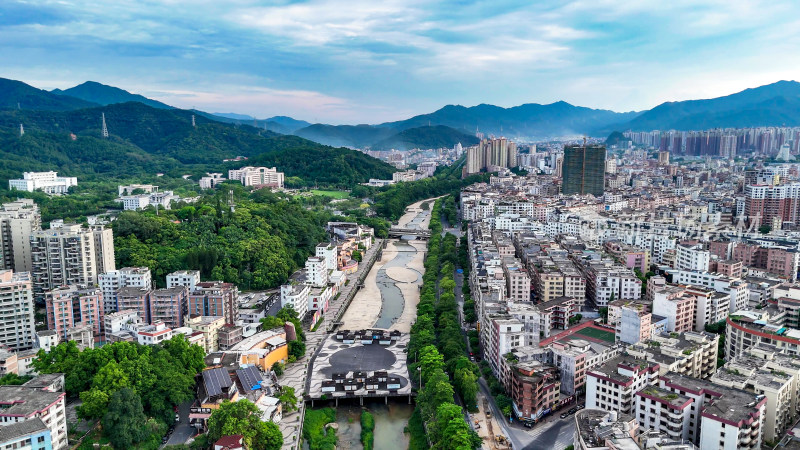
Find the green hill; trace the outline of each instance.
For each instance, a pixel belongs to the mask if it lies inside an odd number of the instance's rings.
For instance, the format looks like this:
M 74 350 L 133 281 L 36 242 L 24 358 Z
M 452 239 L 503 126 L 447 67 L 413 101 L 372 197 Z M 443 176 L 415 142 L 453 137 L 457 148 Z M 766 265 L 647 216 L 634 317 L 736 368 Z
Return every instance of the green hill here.
M 88 81 L 81 84 L 65 90 L 56 89 L 50 92 L 60 95 L 65 95 L 81 99 L 96 104 L 105 105 L 135 101 L 155 108 L 166 109 L 172 109 L 172 107 L 161 102 L 137 94 L 133 94 L 125 90 L 115 87 L 106 85 L 92 81 Z
M 97 104 L 65 95 L 59 95 L 33 87 L 23 82 L 8 79 L 0 78 L 0 109 L 42 110 L 53 111 L 59 111 L 72 110 L 94 106 Z
M 470 135 L 449 127 L 441 125 L 434 126 L 423 126 L 404 130 L 390 137 L 377 142 L 370 147 L 375 150 L 388 150 L 392 149 L 403 150 L 407 150 L 417 148 L 427 149 L 436 148 L 452 147 L 459 143 L 466 147 L 478 144 L 479 140 L 476 136 Z
M 207 170 L 225 170 L 247 164 L 270 164 L 285 172 L 287 177 L 299 177 L 302 182 L 345 186 L 373 178 L 388 178 L 394 170 L 392 166 L 359 152 L 343 149 L 335 149 L 293 136 L 285 136 L 248 126 L 234 126 L 195 115 L 196 127 L 191 126 L 192 111 L 156 109 L 137 102 L 131 102 L 72 111 L 40 111 L 10 110 L 0 111 L 0 157 L 5 162 L 0 168 L 0 178 L 19 177 L 22 171 L 37 170 L 58 170 L 66 175 L 105 174 L 109 176 L 162 173 L 178 176 L 186 173 L 201 174 Z M 109 138 L 101 138 L 101 114 L 105 114 Z M 222 159 L 230 159 L 238 156 L 251 158 L 247 162 L 223 163 Z M 20 138 L 18 128 L 20 123 L 24 123 L 26 134 Z

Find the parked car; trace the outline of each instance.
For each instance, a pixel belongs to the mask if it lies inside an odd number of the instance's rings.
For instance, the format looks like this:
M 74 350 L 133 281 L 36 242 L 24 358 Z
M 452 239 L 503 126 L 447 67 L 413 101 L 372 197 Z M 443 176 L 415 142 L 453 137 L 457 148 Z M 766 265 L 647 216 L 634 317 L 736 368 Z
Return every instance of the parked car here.
M 175 422 L 180 422 L 180 416 L 177 412 L 175 415 Z
M 568 414 L 573 414 L 577 412 L 577 408 L 574 407 L 572 408 L 568 411 Z
M 560 418 L 563 419 L 567 417 L 568 417 L 569 414 L 566 412 L 560 414 Z

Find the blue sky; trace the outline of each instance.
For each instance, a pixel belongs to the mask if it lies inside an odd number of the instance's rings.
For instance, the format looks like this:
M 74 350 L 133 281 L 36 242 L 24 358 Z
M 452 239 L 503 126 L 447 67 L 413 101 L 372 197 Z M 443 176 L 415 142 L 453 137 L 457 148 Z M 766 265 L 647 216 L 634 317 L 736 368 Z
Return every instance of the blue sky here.
M 314 122 L 339 123 L 375 123 L 430 112 L 446 104 L 490 103 L 503 106 L 564 100 L 577 105 L 621 111 L 647 109 L 665 101 L 714 97 L 784 79 L 795 79 L 800 72 L 800 3 L 795 1 L 679 0 L 641 1 L 609 0 L 543 1 L 489 0 L 469 1 L 367 0 L 253 1 L 249 0 L 2 0 L 0 8 L 0 76 L 21 80 L 41 88 L 66 88 L 90 79 L 113 85 L 180 107 L 247 114 L 261 118 L 282 114 Z

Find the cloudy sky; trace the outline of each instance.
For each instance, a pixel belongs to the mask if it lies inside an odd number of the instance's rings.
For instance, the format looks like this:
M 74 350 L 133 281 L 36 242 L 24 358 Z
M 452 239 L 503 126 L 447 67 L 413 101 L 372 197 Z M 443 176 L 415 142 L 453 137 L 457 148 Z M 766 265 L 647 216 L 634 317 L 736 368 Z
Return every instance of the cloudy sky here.
M 489 103 L 503 106 L 564 100 L 577 105 L 624 111 L 650 108 L 664 101 L 714 97 L 784 79 L 800 78 L 800 5 L 797 1 L 683 0 L 521 0 L 321 0 L 299 1 L 203 0 L 1 0 L 0 13 L 0 77 L 19 79 L 40 88 L 66 88 L 90 79 L 116 86 L 180 107 L 193 107 L 214 112 L 235 112 L 263 118 L 281 114 L 319 123 L 375 123 L 433 111 L 444 105 Z

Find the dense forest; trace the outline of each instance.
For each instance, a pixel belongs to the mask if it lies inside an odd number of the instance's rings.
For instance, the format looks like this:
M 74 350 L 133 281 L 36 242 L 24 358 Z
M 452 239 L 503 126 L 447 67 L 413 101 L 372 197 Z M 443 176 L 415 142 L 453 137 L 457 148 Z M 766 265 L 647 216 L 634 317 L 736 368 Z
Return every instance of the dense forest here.
M 283 194 L 275 194 L 262 190 L 249 194 L 240 186 L 231 185 L 236 205 L 232 212 L 227 203 L 227 191 L 205 197 L 197 203 L 168 211 L 124 212 L 113 222 L 117 262 L 118 267 L 135 266 L 150 267 L 157 284 L 163 284 L 166 274 L 176 270 L 199 269 L 203 279 L 212 279 L 235 283 L 243 290 L 271 288 L 282 284 L 293 271 L 302 266 L 307 256 L 313 253 L 316 244 L 327 239 L 324 227 L 331 215 L 323 210 L 308 210 L 299 200 Z
M 114 431 L 103 434 L 102 441 L 109 442 L 116 448 L 144 448 L 157 449 L 168 424 L 174 423 L 174 406 L 194 398 L 195 375 L 204 368 L 204 350 L 196 345 L 191 345 L 182 337 L 178 336 L 158 345 L 144 346 L 129 342 L 117 342 L 94 349 L 79 350 L 74 341 L 63 342 L 49 352 L 40 350 L 33 362 L 33 367 L 41 373 L 65 373 L 65 387 L 68 397 L 79 397 L 82 403 L 78 408 L 78 415 L 86 420 L 101 419 L 103 429 Z M 91 443 L 85 441 L 85 448 L 92 448 Z

